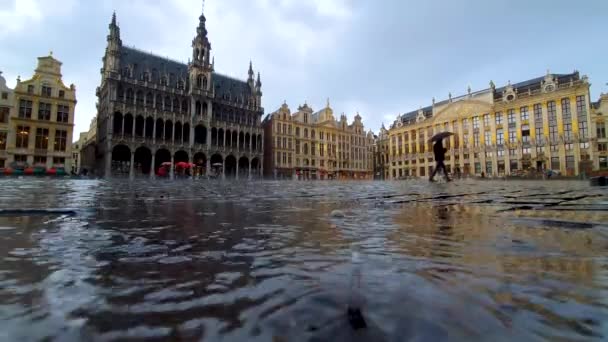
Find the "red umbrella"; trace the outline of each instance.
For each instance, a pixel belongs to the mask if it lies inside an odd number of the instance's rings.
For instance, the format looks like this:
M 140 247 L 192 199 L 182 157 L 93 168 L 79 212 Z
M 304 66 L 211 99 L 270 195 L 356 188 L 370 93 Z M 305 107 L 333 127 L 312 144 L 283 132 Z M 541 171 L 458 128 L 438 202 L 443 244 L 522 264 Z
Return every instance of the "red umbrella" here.
M 176 167 L 181 168 L 189 168 L 190 164 L 187 162 L 178 162 L 177 164 L 176 162 Z
M 35 171 L 34 168 L 30 167 L 24 170 L 24 174 L 27 175 L 33 175 Z
M 55 168 L 51 168 L 49 169 L 45 172 L 49 175 L 56 175 L 57 173 L 57 169 Z
M 4 174 L 7 175 L 9 175 L 13 173 L 13 169 L 9 168 L 5 168 L 4 170 Z
M 170 166 L 173 164 L 170 162 L 164 162 L 160 165 L 163 166 Z

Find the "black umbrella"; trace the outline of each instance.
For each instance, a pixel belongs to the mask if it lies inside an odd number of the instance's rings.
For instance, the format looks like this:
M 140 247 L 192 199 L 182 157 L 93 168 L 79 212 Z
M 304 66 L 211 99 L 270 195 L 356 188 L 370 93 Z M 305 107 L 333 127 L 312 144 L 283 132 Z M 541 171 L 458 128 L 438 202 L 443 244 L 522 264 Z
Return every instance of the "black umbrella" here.
M 441 132 L 434 135 L 429 141 L 432 142 L 442 140 L 450 136 L 454 135 L 454 133 L 445 131 L 447 132 Z

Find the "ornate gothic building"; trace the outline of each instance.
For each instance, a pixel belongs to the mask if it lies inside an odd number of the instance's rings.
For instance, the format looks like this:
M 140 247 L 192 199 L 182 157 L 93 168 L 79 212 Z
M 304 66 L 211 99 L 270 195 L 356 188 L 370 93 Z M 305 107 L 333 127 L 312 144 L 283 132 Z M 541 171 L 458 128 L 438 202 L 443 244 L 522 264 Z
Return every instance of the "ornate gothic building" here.
M 130 47 L 123 46 L 115 15 L 113 15 L 107 39 L 107 46 L 103 62 L 101 85 L 97 88 L 98 104 L 97 143 L 98 168 L 106 177 L 123 175 L 132 177 L 144 175 L 154 176 L 161 166 L 165 165 L 173 171 L 176 164 L 182 162 L 194 163 L 197 174 L 212 172 L 220 176 L 245 177 L 262 175 L 263 137 L 260 74 L 256 79 L 250 62 L 247 81 L 235 79 L 215 72 L 210 43 L 207 35 L 205 15 L 200 16 L 196 35 L 192 42 L 192 59 L 187 65 Z

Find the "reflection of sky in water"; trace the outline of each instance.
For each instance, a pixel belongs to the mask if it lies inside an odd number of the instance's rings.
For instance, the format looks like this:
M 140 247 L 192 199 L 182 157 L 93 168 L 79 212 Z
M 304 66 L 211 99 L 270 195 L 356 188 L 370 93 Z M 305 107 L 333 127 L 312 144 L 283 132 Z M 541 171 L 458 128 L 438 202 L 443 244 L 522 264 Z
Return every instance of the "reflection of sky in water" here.
M 606 252 L 608 245 L 608 195 L 581 182 L 460 182 L 430 185 L 423 182 L 380 183 L 300 182 L 237 183 L 193 182 L 58 181 L 1 179 L 0 185 L 0 339 L 23 340 L 51 337 L 63 340 L 97 338 L 117 341 L 131 336 L 140 339 L 270 340 L 278 335 L 287 340 L 358 340 L 405 340 L 417 337 L 426 340 L 597 339 L 608 337 L 608 271 Z M 373 329 L 353 335 L 344 318 L 347 305 L 361 306 Z M 39 209 L 57 208 L 53 213 Z M 337 209 L 344 215 L 331 215 Z

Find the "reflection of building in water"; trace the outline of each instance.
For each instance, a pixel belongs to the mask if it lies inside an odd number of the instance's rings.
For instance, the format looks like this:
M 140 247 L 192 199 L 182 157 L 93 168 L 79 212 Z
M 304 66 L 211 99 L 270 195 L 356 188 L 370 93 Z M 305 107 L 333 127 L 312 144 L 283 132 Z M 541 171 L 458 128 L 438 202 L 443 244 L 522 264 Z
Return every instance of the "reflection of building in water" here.
M 268 115 L 263 122 L 266 137 L 265 144 L 265 167 L 267 176 L 282 179 L 371 179 L 373 168 L 373 134 L 365 132 L 361 116 L 357 114 L 352 124 L 348 124 L 346 116 L 342 114 L 339 121 L 334 118 L 333 111 L 328 101 L 326 107 L 316 113 L 306 104 L 299 107 L 297 112 L 292 114 L 286 102 L 276 111 Z
M 390 174 L 393 179 L 403 176 L 427 177 L 433 165 L 433 150 L 429 138 L 437 132 L 450 131 L 456 134 L 443 142 L 448 150 L 445 163 L 449 171 L 455 172 L 457 167 L 464 174 L 510 175 L 522 171 L 548 169 L 559 170 L 562 174 L 575 175 L 590 170 L 588 160 L 596 160 L 595 131 L 590 115 L 589 83 L 586 76 L 580 77 L 578 71 L 570 74 L 552 74 L 522 82 L 497 88 L 490 81 L 490 88 L 474 92 L 469 89 L 468 94 L 438 102 L 433 101 L 432 105 L 398 116 L 390 129 Z
M 13 109 L 10 117 L 6 149 L 6 166 L 12 164 L 17 167 L 25 167 L 30 166 L 46 168 L 62 168 L 69 172 L 72 164 L 72 137 L 74 122 L 74 113 L 76 102 L 76 89 L 73 84 L 68 87 L 63 83 L 61 71 L 62 63 L 53 57 L 51 52 L 50 56 L 39 57 L 37 67 L 32 78 L 28 80 L 22 81 L 18 78 L 14 93 Z M 6 119 L 0 111 L 0 122 Z M 2 133 L 0 133 L 0 140 L 2 140 Z
M 262 140 L 261 116 L 263 112 L 260 74 L 255 75 L 250 62 L 247 81 L 240 80 L 217 73 L 210 53 L 211 45 L 207 36 L 205 15 L 200 15 L 196 36 L 192 42 L 192 61 L 187 64 L 178 62 L 130 47 L 123 46 L 115 15 L 110 24 L 102 70 L 102 80 L 97 92 L 99 98 L 97 132 L 99 166 L 107 178 L 111 175 L 148 175 L 152 177 L 163 163 L 170 163 L 172 171 L 177 162 L 188 162 L 197 164 L 199 169 L 210 170 L 212 165 L 220 165 L 227 175 L 246 177 L 252 174 L 261 174 Z

